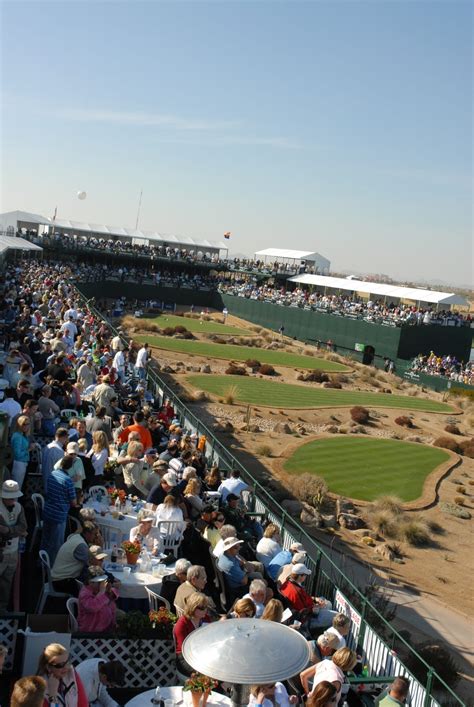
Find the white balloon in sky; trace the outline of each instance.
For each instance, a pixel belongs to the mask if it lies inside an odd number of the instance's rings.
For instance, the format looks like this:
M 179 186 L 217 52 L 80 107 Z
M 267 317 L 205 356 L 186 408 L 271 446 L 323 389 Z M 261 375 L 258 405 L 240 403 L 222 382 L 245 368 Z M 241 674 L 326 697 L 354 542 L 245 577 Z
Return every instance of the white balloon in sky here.
M 85 200 L 87 195 L 88 194 L 84 191 L 78 191 L 77 194 L 77 198 L 80 200 Z

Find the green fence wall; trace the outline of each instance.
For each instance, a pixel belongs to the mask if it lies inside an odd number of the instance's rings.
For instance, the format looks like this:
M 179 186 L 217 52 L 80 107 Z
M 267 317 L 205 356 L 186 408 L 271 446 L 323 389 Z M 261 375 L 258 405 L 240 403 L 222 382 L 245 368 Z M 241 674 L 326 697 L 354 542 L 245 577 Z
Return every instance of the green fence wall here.
M 404 359 L 412 359 L 420 353 L 424 354 L 428 354 L 432 351 L 444 354 L 450 354 L 463 361 L 469 361 L 472 341 L 472 329 L 465 327 L 417 326 L 403 326 L 401 332 L 399 346 L 398 357 Z
M 108 298 L 117 299 L 123 296 L 130 300 L 157 300 L 180 305 L 193 305 L 204 307 L 215 307 L 216 292 L 163 287 L 151 284 L 143 284 L 128 282 L 107 281 L 99 282 L 78 283 L 77 287 L 86 298 L 94 297 L 98 299 Z

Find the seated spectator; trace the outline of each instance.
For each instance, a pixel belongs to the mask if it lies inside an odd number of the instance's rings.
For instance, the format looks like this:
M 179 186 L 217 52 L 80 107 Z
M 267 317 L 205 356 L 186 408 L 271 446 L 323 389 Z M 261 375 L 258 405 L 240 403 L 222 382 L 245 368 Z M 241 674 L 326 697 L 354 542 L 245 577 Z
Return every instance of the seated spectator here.
M 267 572 L 271 579 L 276 580 L 279 575 L 280 570 L 286 565 L 290 564 L 295 553 L 305 553 L 304 546 L 300 543 L 295 542 L 291 544 L 288 550 L 283 549 L 271 559 L 267 568 Z
M 28 676 L 19 679 L 15 682 L 10 699 L 10 707 L 43 707 L 46 691 L 47 684 L 45 678 L 38 676 Z
M 162 583 L 162 587 L 160 593 L 161 596 L 169 601 L 170 605 L 174 605 L 177 591 L 180 585 L 184 583 L 187 579 L 187 572 L 191 565 L 191 561 L 181 558 L 176 561 L 174 574 L 164 576 Z
M 54 642 L 45 647 L 40 656 L 38 665 L 37 674 L 45 679 L 47 684 L 44 702 L 44 707 L 53 704 L 64 705 L 68 707 L 88 707 L 89 704 L 83 684 L 79 676 L 72 666 L 69 657 L 69 652 L 65 647 Z
M 156 512 L 156 522 L 165 521 L 177 521 L 181 523 L 184 530 L 184 519 L 183 512 L 179 506 L 179 501 L 177 497 L 169 493 L 165 498 L 162 504 L 158 505 Z
M 278 575 L 277 582 L 278 587 L 280 588 L 290 576 L 293 570 L 295 564 L 304 564 L 307 556 L 305 552 L 297 552 L 292 555 L 290 563 L 282 567 Z
M 223 553 L 219 558 L 218 563 L 218 567 L 225 577 L 229 588 L 235 595 L 243 594 L 245 588 L 248 584 L 249 580 L 249 576 L 244 568 L 244 562 L 236 557 L 243 542 L 235 537 L 228 537 L 223 542 Z
M 155 516 L 154 512 L 146 509 L 141 509 L 137 516 L 138 525 L 130 529 L 129 541 L 137 541 L 150 552 L 155 555 L 160 554 L 162 546 L 162 544 L 156 528 L 152 527 L 155 520 Z
M 261 616 L 261 620 L 267 620 L 276 622 L 281 623 L 283 618 L 284 608 L 282 603 L 280 600 L 272 598 L 267 603 Z
M 174 604 L 177 611 L 183 613 L 187 602 L 190 596 L 197 592 L 203 593 L 207 583 L 207 575 L 204 567 L 199 565 L 192 565 L 187 569 L 186 581 L 179 586 L 176 593 Z M 209 596 L 208 599 L 208 606 L 211 611 L 215 611 L 215 605 L 213 601 Z
M 245 618 L 254 618 L 256 615 L 256 609 L 255 605 L 252 600 L 247 597 L 243 597 L 235 601 L 230 611 L 227 616 L 227 618 L 232 618 L 236 619 Z
M 295 695 L 289 696 L 285 686 L 280 682 L 273 683 L 262 685 L 255 685 L 250 688 L 250 694 L 248 707 L 274 707 L 274 705 L 278 705 L 280 707 L 289 707 L 290 704 L 298 704 L 298 697 Z
M 204 502 L 200 497 L 200 483 L 197 478 L 190 478 L 184 490 L 184 496 L 191 520 L 197 520 L 204 506 Z M 196 473 L 194 469 L 191 470 Z
M 337 612 L 333 611 L 329 608 L 331 605 L 325 598 L 315 598 L 310 596 L 302 586 L 307 576 L 311 575 L 311 570 L 302 564 L 295 564 L 289 578 L 286 581 L 281 587 L 280 591 L 282 595 L 286 597 L 290 604 L 290 608 L 298 614 L 298 618 L 306 627 L 310 631 L 315 628 L 326 627 L 330 625 Z
M 176 651 L 176 664 L 180 673 L 190 676 L 194 670 L 185 660 L 182 654 L 182 646 L 186 637 L 205 623 L 210 621 L 208 614 L 208 598 L 203 594 L 199 592 L 195 592 L 189 598 L 186 604 L 183 615 L 179 617 L 173 629 Z
M 357 663 L 357 657 L 356 653 L 348 648 L 343 648 L 336 651 L 330 660 L 323 660 L 316 665 L 312 690 L 312 694 L 320 682 L 327 681 L 333 684 L 337 691 L 336 695 L 337 703 L 341 698 L 345 681 L 345 674 L 353 669 Z
M 86 583 L 79 592 L 78 619 L 79 631 L 84 632 L 89 632 L 106 633 L 114 629 L 116 622 L 116 603 L 118 596 L 118 592 L 109 584 L 108 579 L 101 568 L 96 566 L 92 566 L 88 568 Z
M 332 707 L 337 704 L 337 690 L 334 684 L 324 680 L 318 684 L 313 692 L 308 696 L 307 703 L 308 707 Z
M 222 481 L 219 469 L 217 466 L 213 466 L 205 476 L 204 480 L 205 488 L 209 491 L 217 492 L 222 482 Z
M 239 498 L 233 493 L 227 494 L 227 503 L 222 509 L 226 520 L 226 524 L 232 524 L 237 530 L 237 536 L 252 544 L 255 539 L 260 540 L 263 534 L 261 526 L 252 519 L 247 517 L 244 512 L 239 506 Z
M 337 649 L 346 647 L 346 639 L 345 637 L 349 634 L 351 625 L 351 619 L 346 615 L 342 613 L 338 613 L 333 619 L 332 624 L 327 630 L 326 633 L 334 635 L 338 641 Z
M 153 463 L 152 470 L 151 474 L 146 478 L 143 484 L 146 490 L 146 496 L 148 496 L 150 492 L 154 487 L 155 485 L 160 484 L 161 480 L 164 475 L 168 471 L 168 467 L 167 462 L 162 460 L 158 460 Z
M 173 493 L 178 493 L 176 475 L 172 472 L 167 472 L 161 479 L 151 490 L 147 498 L 147 502 L 152 504 L 154 509 L 163 503 L 166 496 Z
M 92 658 L 85 660 L 77 666 L 76 671 L 83 683 L 89 703 L 95 707 L 118 707 L 118 703 L 110 697 L 106 688 L 112 688 L 123 687 L 125 680 L 125 666 L 118 660 L 106 661 L 100 658 Z
M 207 506 L 203 508 L 201 515 L 201 520 L 205 525 L 202 533 L 204 538 L 210 543 L 212 550 L 214 550 L 216 546 L 221 539 L 220 531 L 225 523 L 225 518 L 221 511 L 215 512 L 213 506 Z
M 76 580 L 84 581 L 89 563 L 89 547 L 94 541 L 98 527 L 92 521 L 83 521 L 81 529 L 71 534 L 59 549 L 51 571 L 54 589 L 61 592 L 65 592 L 77 597 L 79 592 L 78 586 Z
M 278 526 L 272 523 L 271 523 L 264 529 L 263 538 L 258 543 L 256 547 L 256 558 L 263 564 L 265 568 L 268 568 L 271 560 L 282 551 L 280 532 Z
M 240 500 L 241 493 L 249 488 L 248 484 L 242 481 L 240 477 L 240 470 L 233 470 L 230 477 L 224 480 L 220 485 L 218 489 L 219 493 L 221 493 L 221 497 L 222 503 L 225 503 L 227 499 L 227 496 L 231 493 L 238 497 L 236 498 Z
M 243 598 L 248 598 L 254 603 L 256 612 L 255 613 L 256 618 L 260 618 L 263 614 L 266 603 L 273 595 L 272 590 L 268 589 L 265 581 L 261 579 L 253 579 L 249 586 L 249 592 Z
M 305 693 L 309 693 L 309 680 L 313 678 L 316 670 L 316 665 L 325 659 L 331 658 L 338 648 L 338 640 L 336 636 L 327 631 L 320 635 L 315 641 L 311 641 L 311 654 L 310 659 L 312 664 L 300 673 L 300 679 Z
M 404 676 L 396 677 L 389 689 L 388 693 L 383 696 L 381 700 L 375 703 L 380 707 L 389 707 L 393 705 L 404 705 L 406 702 L 409 694 L 410 684 L 408 678 Z

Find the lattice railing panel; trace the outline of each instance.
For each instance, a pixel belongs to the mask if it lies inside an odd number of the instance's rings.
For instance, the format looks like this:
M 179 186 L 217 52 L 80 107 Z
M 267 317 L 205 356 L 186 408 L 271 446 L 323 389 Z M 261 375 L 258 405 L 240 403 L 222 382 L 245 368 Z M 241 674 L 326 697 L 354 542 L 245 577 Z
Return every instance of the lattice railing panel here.
M 7 670 L 11 670 L 13 666 L 13 660 L 14 656 L 19 623 L 17 619 L 2 618 L 0 621 L 0 644 L 4 645 L 9 650 L 5 660 L 4 669 Z
M 149 639 L 128 639 L 118 638 L 84 637 L 72 635 L 70 649 L 72 660 L 76 665 L 87 659 L 100 657 L 107 661 L 116 660 L 122 662 L 126 669 L 125 682 L 124 687 L 137 689 L 152 688 L 158 686 L 171 686 L 176 684 L 175 648 L 172 641 L 164 641 Z

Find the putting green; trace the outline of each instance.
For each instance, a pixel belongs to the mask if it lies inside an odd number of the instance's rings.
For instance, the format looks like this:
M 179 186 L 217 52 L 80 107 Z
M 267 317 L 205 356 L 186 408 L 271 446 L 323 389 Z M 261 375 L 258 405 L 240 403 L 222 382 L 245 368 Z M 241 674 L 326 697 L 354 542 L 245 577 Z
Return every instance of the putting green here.
M 218 321 L 202 321 L 188 317 L 182 317 L 174 315 L 163 314 L 157 317 L 146 317 L 146 321 L 152 322 L 163 328 L 168 327 L 183 326 L 189 331 L 197 333 L 201 332 L 225 335 L 246 336 L 251 336 L 252 332 L 246 329 L 226 324 L 219 323 Z M 137 320 L 137 326 L 139 326 L 140 320 Z
M 379 496 L 387 494 L 397 496 L 407 502 L 421 497 L 425 479 L 435 468 L 449 459 L 449 455 L 446 451 L 421 444 L 390 440 L 351 436 L 321 439 L 302 445 L 284 464 L 285 472 L 299 474 L 306 472 L 313 473 L 324 478 L 331 492 L 366 501 L 372 501 Z
M 218 344 L 159 336 L 142 336 L 133 337 L 142 342 L 148 342 L 152 347 L 194 355 L 198 355 L 210 359 L 220 359 L 242 361 L 249 359 L 257 359 L 262 363 L 266 363 L 276 366 L 283 366 L 310 369 L 317 369 L 332 372 L 341 372 L 349 371 L 348 367 L 335 362 L 303 355 L 284 352 L 237 345 Z
M 245 377 L 226 375 L 193 375 L 186 378 L 191 385 L 198 389 L 211 393 L 222 398 L 229 387 L 235 386 L 235 399 L 241 402 L 256 405 L 270 406 L 274 408 L 297 408 L 344 407 L 358 405 L 373 407 L 385 407 L 448 413 L 453 411 L 449 405 L 435 401 L 399 395 L 320 388 L 308 388 L 303 385 L 298 385 L 275 382 L 253 377 Z

